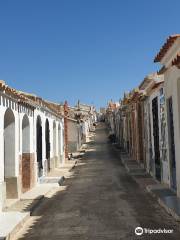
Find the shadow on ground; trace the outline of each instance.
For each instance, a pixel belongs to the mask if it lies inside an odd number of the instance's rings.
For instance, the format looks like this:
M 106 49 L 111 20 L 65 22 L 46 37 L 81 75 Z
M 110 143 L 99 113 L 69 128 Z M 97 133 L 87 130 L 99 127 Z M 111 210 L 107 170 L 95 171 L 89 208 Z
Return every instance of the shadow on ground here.
M 95 140 L 91 139 L 87 146 L 83 159 L 79 160 L 77 167 L 73 169 L 72 174 L 64 183 L 64 189 L 51 194 L 43 200 L 42 204 L 34 211 L 31 218 L 23 229 L 19 233 L 15 239 L 40 239 L 87 240 L 100 240 L 153 239 L 180 239 L 180 235 L 179 224 L 162 209 L 150 195 L 141 188 L 125 170 L 120 160 L 119 151 L 115 151 L 113 145 L 108 142 L 106 127 L 102 124 L 97 127 Z M 135 235 L 134 231 L 137 226 L 154 229 L 161 228 L 173 229 L 174 233 L 170 235 L 159 234 L 153 235 L 143 235 L 139 237 Z

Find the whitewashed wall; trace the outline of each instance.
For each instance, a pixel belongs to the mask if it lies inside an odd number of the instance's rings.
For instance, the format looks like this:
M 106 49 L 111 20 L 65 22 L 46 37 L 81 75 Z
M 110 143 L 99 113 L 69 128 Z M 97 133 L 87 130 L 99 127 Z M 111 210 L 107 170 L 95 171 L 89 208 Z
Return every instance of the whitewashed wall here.
M 8 108 L 11 109 L 14 115 L 15 121 L 15 158 L 14 160 L 15 164 L 15 168 L 11 171 L 14 171 L 14 176 L 18 176 L 19 172 L 19 167 L 18 163 L 19 155 L 18 157 L 19 151 L 19 127 L 18 110 L 18 106 L 17 102 L 7 96 L 7 97 L 3 95 L 0 95 L 1 100 L 0 105 L 0 130 L 1 134 L 0 139 L 0 180 L 3 181 L 4 181 L 4 117 L 5 113 Z
M 15 150 L 14 157 L 10 161 L 6 161 L 6 175 L 13 177 L 19 177 L 19 156 L 22 155 L 22 147 L 23 143 L 22 128 L 23 117 L 26 116 L 29 122 L 29 142 L 24 140 L 25 146 L 24 144 L 25 150 L 23 151 L 28 151 L 30 153 L 34 153 L 35 157 L 35 162 L 36 166 L 35 175 L 36 182 L 38 182 L 37 170 L 38 166 L 37 167 L 36 136 L 36 126 L 37 116 L 40 116 L 42 124 L 42 161 L 44 165 L 46 158 L 45 130 L 45 122 L 48 118 L 49 122 L 50 131 L 51 157 L 61 155 L 61 163 L 64 163 L 64 138 L 63 134 L 64 126 L 64 120 L 45 110 L 37 107 L 33 112 L 32 108 L 21 104 L 18 104 L 17 100 L 6 94 L 0 91 L 0 210 L 1 212 L 6 196 L 6 188 L 4 172 L 5 172 L 4 159 L 4 116 L 7 110 L 7 109 L 11 109 L 14 116 L 15 122 L 15 140 L 14 138 L 15 147 L 14 145 Z M 55 130 L 56 134 L 55 145 L 55 151 L 53 151 L 53 122 L 55 122 Z M 58 126 L 60 126 L 60 133 L 58 136 Z M 43 175 L 45 175 L 44 167 L 43 169 Z M 14 147 L 10 145 L 9 147 Z M 9 134 L 11 133 L 7 132 Z
M 58 156 L 58 142 L 61 141 L 60 145 L 61 147 L 61 154 L 62 156 L 64 151 L 63 147 L 64 143 L 63 144 L 64 139 L 63 135 L 64 121 L 60 118 L 58 118 L 54 115 L 46 111 L 39 109 L 35 109 L 34 116 L 34 139 L 35 146 L 34 147 L 36 153 L 36 122 L 38 114 L 41 118 L 42 124 L 42 152 L 43 170 L 43 176 L 47 175 L 46 174 L 45 170 L 45 166 L 44 164 L 46 160 L 46 151 L 45 132 L 45 124 L 47 118 L 49 122 L 50 138 L 50 158 L 53 158 L 54 156 Z M 55 126 L 56 126 L 55 130 L 56 134 L 55 155 L 54 152 L 53 145 L 54 145 L 53 126 L 53 122 L 55 122 Z M 60 127 L 61 131 L 60 139 L 58 139 L 58 124 L 60 124 L 61 128 Z M 36 155 L 36 160 L 37 158 L 37 153 Z M 36 178 L 38 178 L 37 175 Z M 36 162 L 37 164 L 37 161 Z
M 23 118 L 26 114 L 27 116 L 29 121 L 30 131 L 30 149 L 29 153 L 33 153 L 35 152 L 34 149 L 34 130 L 33 126 L 34 122 L 34 115 L 33 110 L 30 109 L 26 107 L 22 106 L 20 106 L 19 109 L 19 137 L 20 135 L 19 142 L 19 154 L 22 154 L 22 140 L 23 142 L 22 135 L 22 128 Z

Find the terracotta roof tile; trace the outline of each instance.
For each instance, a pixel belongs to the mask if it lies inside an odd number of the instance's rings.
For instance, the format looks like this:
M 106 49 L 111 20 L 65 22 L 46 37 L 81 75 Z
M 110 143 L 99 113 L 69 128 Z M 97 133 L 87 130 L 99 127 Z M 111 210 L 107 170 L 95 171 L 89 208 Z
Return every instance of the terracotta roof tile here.
M 160 62 L 165 55 L 172 46 L 178 37 L 179 38 L 180 38 L 180 34 L 174 34 L 176 35 L 172 35 L 168 37 L 165 43 L 162 47 L 159 52 L 156 56 L 154 60 L 154 62 Z

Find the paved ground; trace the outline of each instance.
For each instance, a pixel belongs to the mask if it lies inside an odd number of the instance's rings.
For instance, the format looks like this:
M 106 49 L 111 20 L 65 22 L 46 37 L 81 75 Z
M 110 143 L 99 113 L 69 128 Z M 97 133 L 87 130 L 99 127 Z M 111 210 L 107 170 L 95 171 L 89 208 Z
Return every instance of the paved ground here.
M 173 220 L 156 202 L 153 198 L 138 185 L 126 172 L 119 159 L 117 152 L 113 150 L 113 146 L 107 142 L 107 135 L 105 130 L 101 124 L 96 131 L 96 135 L 95 142 L 93 141 L 88 144 L 88 151 L 86 152 L 84 160 L 81 160 L 71 177 L 65 181 L 65 187 L 64 191 L 59 192 L 47 200 L 26 225 L 16 239 L 35 239 L 39 240 L 43 239 L 82 240 L 103 240 L 156 239 L 180 239 L 180 225 Z M 160 234 L 150 235 L 144 234 L 138 238 L 134 232 L 136 226 L 154 229 L 163 228 L 175 230 L 173 234 Z

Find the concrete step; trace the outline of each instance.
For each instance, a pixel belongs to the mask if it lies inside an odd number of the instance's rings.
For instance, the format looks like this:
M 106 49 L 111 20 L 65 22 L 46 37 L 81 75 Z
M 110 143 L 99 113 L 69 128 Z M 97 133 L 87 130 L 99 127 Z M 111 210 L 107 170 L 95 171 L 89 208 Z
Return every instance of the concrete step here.
M 44 196 L 50 191 L 54 188 L 60 187 L 58 183 L 45 183 L 43 184 L 39 184 L 35 187 L 33 188 L 29 191 L 28 191 L 21 196 L 21 200 L 33 200 L 38 199 L 43 197 L 41 196 Z
M 7 212 L 15 211 L 24 212 L 28 212 L 32 213 L 33 212 L 35 208 L 37 208 L 44 198 L 52 189 L 59 188 L 59 183 L 46 183 L 42 184 L 39 184 L 35 187 L 25 193 L 21 195 L 20 199 L 13 204 L 8 207 L 7 207 L 3 210 Z
M 125 168 L 127 169 L 128 173 L 133 174 L 146 174 L 146 170 L 138 165 L 134 164 L 131 164 L 127 165 L 125 163 Z
M 22 228 L 24 224 L 37 207 L 38 207 L 45 198 L 45 197 L 49 198 L 50 197 L 57 191 L 60 189 L 62 190 L 64 186 L 60 186 L 64 180 L 64 176 L 60 176 L 56 177 L 57 175 L 55 176 L 42 178 L 39 184 L 35 187 L 23 194 L 22 194 L 20 199 L 15 201 L 9 201 L 9 204 L 5 207 L 4 212 L 0 213 L 0 240 L 3 239 L 9 239 L 7 240 L 13 239 L 13 236 Z M 73 161 L 73 162 L 70 161 L 69 163 L 64 165 L 62 170 L 61 168 L 60 171 L 64 170 L 68 172 L 74 167 L 77 162 Z
M 0 240 L 5 240 L 5 239 L 9 240 L 13 238 L 13 237 L 23 226 L 27 220 L 29 218 L 30 214 L 29 212 L 23 213 L 15 211 L 16 212 L 4 212 L 0 213 Z
M 38 198 L 34 199 L 21 199 L 15 203 L 10 206 L 5 208 L 4 211 L 5 212 L 17 212 L 15 211 L 22 212 L 29 212 L 30 214 L 31 215 L 33 211 L 37 208 L 43 199 L 45 197 L 42 195 L 41 194 Z
M 158 199 L 160 205 L 165 208 L 166 211 L 170 214 L 178 221 L 180 221 L 180 199 L 176 196 L 165 196 Z
M 20 229 L 27 220 L 32 214 L 37 207 L 41 204 L 45 197 L 49 194 L 51 195 L 51 192 L 55 191 L 60 188 L 59 184 L 57 183 L 43 183 L 45 184 L 40 184 L 34 188 L 27 192 L 22 195 L 20 200 L 17 201 L 10 206 L 6 207 L 4 210 L 4 212 L 0 213 L 0 240 L 2 239 L 6 239 L 10 240 Z
M 134 171 L 133 173 L 133 171 L 129 173 L 131 176 L 140 176 L 144 177 L 146 174 L 146 172 L 142 171 Z
M 56 183 L 60 185 L 62 185 L 62 183 L 63 183 L 65 178 L 63 177 L 65 176 L 60 176 L 62 177 L 44 177 L 40 179 L 40 184 L 41 184 Z
M 129 161 L 131 161 L 130 157 L 128 156 L 130 155 L 120 153 L 120 157 L 123 164 L 124 164 Z
M 171 215 L 178 221 L 180 221 L 180 199 L 173 190 L 162 184 L 159 184 L 155 185 L 151 185 L 146 187 L 147 190 L 156 198 L 161 206 Z
M 132 176 L 133 178 L 136 182 L 142 189 L 146 189 L 147 186 L 152 185 L 156 185 L 157 183 L 158 182 L 154 179 L 152 177 L 150 174 L 146 173 L 145 175 L 134 175 Z
M 134 165 L 140 166 L 138 162 L 135 160 L 127 160 L 126 163 L 128 165 L 136 166 Z

